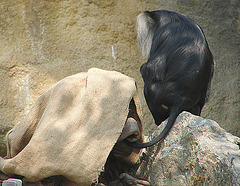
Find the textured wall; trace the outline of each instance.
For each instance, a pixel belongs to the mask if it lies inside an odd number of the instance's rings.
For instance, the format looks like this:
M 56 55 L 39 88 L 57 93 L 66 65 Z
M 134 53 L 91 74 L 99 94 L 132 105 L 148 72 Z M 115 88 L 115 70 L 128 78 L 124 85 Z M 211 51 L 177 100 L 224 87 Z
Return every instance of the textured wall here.
M 70 0 L 66 1 L 36 0 L 0 0 L 0 7 L 0 123 L 0 155 L 5 155 L 5 147 L 3 143 L 3 138 L 7 131 L 21 120 L 28 112 L 32 105 L 41 94 L 54 83 L 67 76 L 78 72 L 85 71 L 91 67 L 96 67 L 108 70 L 117 70 L 136 79 L 137 81 L 144 114 L 144 125 L 154 128 L 153 121 L 146 106 L 142 93 L 143 84 L 139 70 L 140 66 L 146 60 L 142 57 L 137 45 L 135 27 L 136 15 L 145 10 L 168 9 L 187 15 L 197 21 L 204 30 L 210 46 L 215 57 L 216 67 L 210 102 L 205 106 L 202 116 L 215 120 L 224 128 L 236 135 L 240 136 L 239 123 L 240 108 L 239 79 L 239 41 L 240 27 L 239 12 L 240 6 L 238 0 L 205 0 L 201 1 L 191 0 L 153 0 L 149 1 L 137 0 L 106 1 L 102 0 Z M 115 51 L 113 56 L 112 47 Z

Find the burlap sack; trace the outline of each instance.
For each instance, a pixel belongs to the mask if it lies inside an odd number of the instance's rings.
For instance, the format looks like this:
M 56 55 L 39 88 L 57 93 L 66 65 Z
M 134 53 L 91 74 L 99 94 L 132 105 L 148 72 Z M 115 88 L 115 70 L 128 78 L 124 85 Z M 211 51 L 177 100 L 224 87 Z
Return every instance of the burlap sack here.
M 0 170 L 7 175 L 17 174 L 22 176 L 29 181 L 37 181 L 50 176 L 61 175 L 81 185 L 90 185 L 93 180 L 97 178 L 105 163 L 110 152 L 120 135 L 128 115 L 129 103 L 133 99 L 136 106 L 137 113 L 141 118 L 141 112 L 136 87 L 135 80 L 118 72 L 112 71 L 106 71 L 94 68 L 85 73 L 81 73 L 65 78 L 53 86 L 42 95 L 39 98 L 29 113 L 23 121 L 15 126 L 7 135 L 8 157 L 4 159 L 0 157 Z

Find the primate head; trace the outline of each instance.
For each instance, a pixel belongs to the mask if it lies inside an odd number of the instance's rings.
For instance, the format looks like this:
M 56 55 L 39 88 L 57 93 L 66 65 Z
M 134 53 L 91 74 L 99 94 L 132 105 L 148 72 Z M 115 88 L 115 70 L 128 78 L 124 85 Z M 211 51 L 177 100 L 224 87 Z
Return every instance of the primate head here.
M 168 119 L 167 125 L 159 136 L 151 141 L 146 143 L 127 143 L 131 146 L 140 148 L 144 148 L 153 145 L 166 137 L 173 125 L 178 115 L 184 110 L 196 115 L 200 115 L 202 108 L 207 100 L 209 95 L 210 87 L 214 69 L 213 57 L 201 27 L 191 19 L 183 15 L 174 12 L 163 10 L 159 10 L 150 12 L 146 11 L 140 14 L 137 19 L 137 30 L 139 46 L 144 56 L 148 58 L 147 62 L 142 65 L 140 70 L 144 83 L 144 93 L 147 104 L 153 116 L 156 125 L 160 125 L 162 121 Z

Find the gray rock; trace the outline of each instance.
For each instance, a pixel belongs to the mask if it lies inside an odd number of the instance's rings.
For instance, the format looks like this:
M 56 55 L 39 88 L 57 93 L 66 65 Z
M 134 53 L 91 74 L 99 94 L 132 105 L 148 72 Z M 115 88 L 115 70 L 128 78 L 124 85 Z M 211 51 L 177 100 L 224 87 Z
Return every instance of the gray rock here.
M 240 138 L 228 133 L 223 129 L 214 121 L 193 115 L 187 112 L 183 112 L 177 119 L 174 126 L 165 140 L 161 143 L 147 149 L 142 159 L 142 162 L 137 172 L 138 176 L 142 176 L 148 178 L 152 185 L 156 186 L 161 185 L 240 185 L 240 149 L 239 151 Z M 152 138 L 158 135 L 166 124 L 166 121 L 149 137 Z

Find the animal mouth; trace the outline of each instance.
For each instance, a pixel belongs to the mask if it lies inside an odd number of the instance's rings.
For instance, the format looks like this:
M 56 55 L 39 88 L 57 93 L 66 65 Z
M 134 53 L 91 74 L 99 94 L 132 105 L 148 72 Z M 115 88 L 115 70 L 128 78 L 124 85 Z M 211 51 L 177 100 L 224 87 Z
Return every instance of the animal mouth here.
M 120 158 L 129 156 L 133 151 L 133 149 L 128 147 L 130 146 L 124 141 L 133 142 L 140 142 L 142 138 L 140 130 L 137 122 L 134 118 L 130 117 L 126 119 L 125 125 L 119 138 L 117 142 L 112 150 L 112 152 L 116 158 L 117 157 Z
M 134 142 L 140 139 L 141 137 L 141 133 L 137 122 L 134 118 L 131 117 L 127 118 L 127 119 L 121 135 L 120 136 L 118 140 L 118 142 L 120 142 L 124 140 L 126 140 L 130 142 Z

